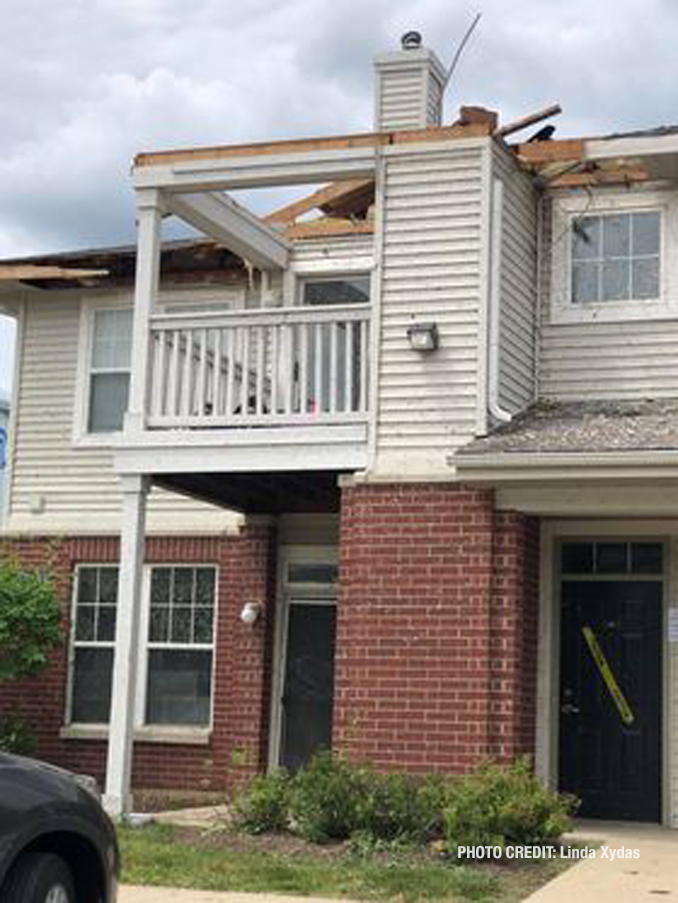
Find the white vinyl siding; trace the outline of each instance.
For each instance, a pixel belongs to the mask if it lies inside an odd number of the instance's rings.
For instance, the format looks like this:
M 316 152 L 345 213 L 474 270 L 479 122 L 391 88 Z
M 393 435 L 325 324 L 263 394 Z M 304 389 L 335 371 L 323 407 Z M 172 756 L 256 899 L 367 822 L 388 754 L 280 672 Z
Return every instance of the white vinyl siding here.
M 499 400 L 502 407 L 512 413 L 518 412 L 534 400 L 536 319 L 537 211 L 536 193 L 532 179 L 520 170 L 513 157 L 495 144 L 494 151 L 494 175 L 504 182 L 504 212 L 502 234 L 502 263 L 500 277 L 500 347 L 499 370 Z
M 73 428 L 80 329 L 80 298 L 72 294 L 57 292 L 27 298 L 16 425 L 16 446 L 11 487 L 10 512 L 7 529 L 11 531 L 80 533 L 117 532 L 120 528 L 121 493 L 113 467 L 112 448 L 74 447 Z M 217 532 L 234 528 L 240 519 L 232 513 L 168 493 L 153 490 L 149 507 L 149 532 Z
M 678 317 L 669 315 L 662 319 L 641 319 L 619 322 L 553 323 L 552 318 L 552 303 L 551 244 L 552 216 L 550 206 L 547 202 L 542 217 L 544 241 L 542 279 L 541 329 L 539 363 L 539 395 L 545 399 L 562 401 L 664 398 L 678 396 Z
M 424 81 L 426 75 L 421 65 L 408 68 L 399 68 L 397 73 L 391 72 L 383 78 L 378 103 L 378 121 L 382 130 L 404 130 L 422 127 L 422 105 L 424 98 Z M 427 114 L 431 116 L 431 111 L 427 109 Z
M 473 437 L 476 421 L 478 335 L 481 292 L 482 143 L 478 142 L 453 143 L 444 149 L 385 155 L 381 289 L 381 312 L 376 469 L 385 473 L 450 473 L 446 462 L 449 451 Z M 411 350 L 406 329 L 415 321 L 436 321 L 441 347 L 429 356 Z

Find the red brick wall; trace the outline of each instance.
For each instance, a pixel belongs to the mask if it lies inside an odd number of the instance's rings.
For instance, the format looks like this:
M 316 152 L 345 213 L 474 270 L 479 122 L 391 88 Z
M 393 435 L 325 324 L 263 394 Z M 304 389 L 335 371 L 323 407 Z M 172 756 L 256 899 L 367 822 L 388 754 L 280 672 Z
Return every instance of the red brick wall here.
M 134 787 L 211 791 L 225 789 L 235 780 L 258 771 L 265 757 L 270 669 L 269 655 L 274 605 L 275 536 L 268 527 L 249 527 L 237 537 L 177 537 L 149 538 L 146 547 L 146 563 L 210 563 L 219 567 L 216 674 L 213 735 L 209 746 L 135 743 L 133 782 Z M 17 712 L 28 717 L 38 733 L 40 757 L 65 767 L 95 775 L 100 782 L 104 780 L 106 747 L 103 741 L 59 739 L 64 718 L 67 677 L 67 642 L 53 655 L 49 670 L 39 677 L 2 688 L 0 712 Z M 68 629 L 73 569 L 79 563 L 117 561 L 119 545 L 116 538 L 38 538 L 29 540 L 0 542 L 0 556 L 13 555 L 28 566 L 47 569 L 54 575 L 64 611 L 64 626 Z M 239 616 L 244 601 L 264 601 L 265 616 L 252 628 L 241 623 Z
M 486 755 L 508 758 L 522 751 L 533 751 L 535 694 L 538 543 L 538 524 L 519 515 L 494 513 L 492 494 L 451 484 L 393 484 L 356 486 L 342 491 L 340 576 L 334 730 L 334 743 L 356 758 L 369 759 L 383 767 L 461 772 Z

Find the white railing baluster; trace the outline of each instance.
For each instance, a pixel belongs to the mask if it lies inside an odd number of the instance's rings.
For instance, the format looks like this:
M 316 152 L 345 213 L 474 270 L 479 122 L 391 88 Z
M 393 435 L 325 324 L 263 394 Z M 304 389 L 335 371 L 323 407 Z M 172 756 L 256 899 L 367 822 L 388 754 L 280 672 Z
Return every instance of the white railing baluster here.
M 220 404 L 221 396 L 222 358 L 222 330 L 218 327 L 215 331 L 215 336 L 213 356 L 212 389 L 212 416 L 218 416 L 221 412 Z
M 149 396 L 148 425 L 154 428 L 188 428 L 263 425 L 280 426 L 365 422 L 367 413 L 369 363 L 368 359 L 369 307 L 361 305 L 336 306 L 193 313 L 157 313 L 150 318 L 153 345 L 152 380 Z

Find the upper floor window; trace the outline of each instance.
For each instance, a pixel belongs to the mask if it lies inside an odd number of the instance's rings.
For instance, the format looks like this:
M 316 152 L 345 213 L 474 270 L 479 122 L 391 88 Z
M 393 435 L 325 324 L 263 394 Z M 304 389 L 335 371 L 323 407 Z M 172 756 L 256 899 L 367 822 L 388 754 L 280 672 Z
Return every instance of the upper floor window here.
M 678 202 L 666 193 L 642 191 L 630 191 L 623 194 L 599 190 L 595 195 L 579 193 L 554 197 L 551 236 L 551 320 L 556 323 L 609 322 L 639 319 L 656 319 L 676 316 L 678 296 L 672 273 L 670 239 L 678 222 Z
M 304 278 L 301 283 L 301 300 L 304 305 L 346 305 L 356 303 L 370 303 L 370 275 L 348 275 L 346 276 L 331 276 L 319 278 Z
M 660 215 L 658 210 L 578 217 L 572 221 L 571 259 L 571 301 L 576 304 L 598 302 L 656 299 L 660 298 Z
M 122 309 L 97 309 L 93 315 L 89 376 L 87 427 L 88 433 L 107 433 L 121 430 L 127 407 L 130 377 L 132 329 L 132 310 Z

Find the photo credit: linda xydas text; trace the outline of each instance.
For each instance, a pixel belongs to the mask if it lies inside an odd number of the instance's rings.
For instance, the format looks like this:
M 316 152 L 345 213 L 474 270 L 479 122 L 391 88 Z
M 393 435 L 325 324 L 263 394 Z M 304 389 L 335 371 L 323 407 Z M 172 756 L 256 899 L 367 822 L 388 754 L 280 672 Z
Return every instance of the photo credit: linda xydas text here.
M 483 846 L 459 846 L 456 852 L 457 858 L 469 860 L 510 859 L 606 859 L 610 861 L 622 859 L 640 859 L 640 850 L 623 847 L 612 847 L 604 845 L 597 849 L 585 846 L 533 845 Z

